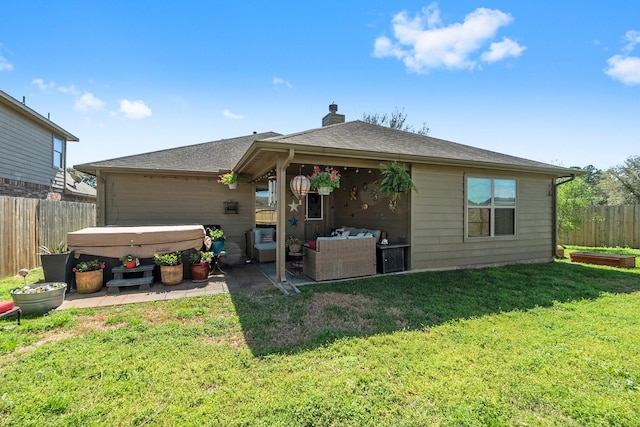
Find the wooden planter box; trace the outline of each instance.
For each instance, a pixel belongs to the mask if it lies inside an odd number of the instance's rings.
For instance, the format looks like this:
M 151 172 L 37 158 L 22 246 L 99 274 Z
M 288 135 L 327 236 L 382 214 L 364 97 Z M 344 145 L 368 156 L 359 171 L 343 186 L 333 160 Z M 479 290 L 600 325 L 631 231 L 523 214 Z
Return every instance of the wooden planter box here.
M 593 264 L 604 265 L 623 268 L 635 268 L 635 257 L 633 256 L 603 253 L 581 252 L 574 252 L 570 254 L 570 262 L 576 262 Z

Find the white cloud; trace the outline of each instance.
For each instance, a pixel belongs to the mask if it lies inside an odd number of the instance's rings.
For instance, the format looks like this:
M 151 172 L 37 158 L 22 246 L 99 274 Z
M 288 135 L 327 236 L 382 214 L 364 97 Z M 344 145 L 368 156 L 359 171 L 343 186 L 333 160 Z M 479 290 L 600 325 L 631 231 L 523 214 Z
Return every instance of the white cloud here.
M 503 38 L 502 42 L 497 42 L 491 43 L 489 50 L 482 53 L 481 58 L 483 61 L 493 63 L 509 57 L 519 57 L 526 48 L 520 45 L 516 42 L 507 38 Z
M 47 91 L 55 87 L 55 83 L 53 82 L 45 83 L 43 79 L 39 78 L 33 78 L 31 84 L 35 86 L 36 86 L 41 90 L 46 92 Z
M 236 120 L 240 120 L 244 118 L 244 115 L 242 115 L 236 114 L 227 109 L 226 109 L 222 111 L 222 115 L 226 118 Z
M 279 77 L 273 77 L 272 81 L 275 86 L 282 85 L 283 85 L 289 88 L 293 88 L 292 87 L 291 83 Z
M 640 84 L 640 57 L 627 56 L 621 55 L 615 55 L 606 61 L 608 62 L 609 67 L 603 72 L 612 78 L 621 82 L 626 85 L 636 85 Z
M 98 111 L 104 109 L 104 102 L 92 94 L 88 92 L 78 98 L 75 103 L 75 109 L 83 112 Z
M 130 101 L 126 99 L 120 100 L 120 108 L 119 112 L 124 114 L 125 117 L 131 119 L 142 119 L 148 117 L 152 115 L 152 111 L 144 102 L 140 100 L 134 101 Z
M 5 50 L 3 47 L 2 43 L 0 43 L 0 72 L 7 71 L 11 71 L 14 69 L 13 64 L 12 64 L 2 55 L 2 51 Z
M 62 93 L 76 95 L 80 95 L 81 92 L 75 88 L 75 87 L 72 83 L 71 85 L 64 87 L 66 86 L 60 86 L 58 87 L 58 91 Z
M 625 40 L 628 42 L 624 49 L 627 53 L 633 50 L 637 44 L 640 44 L 640 31 L 630 30 L 625 34 Z
M 613 79 L 617 80 L 626 85 L 640 85 L 640 57 L 627 55 L 634 49 L 636 45 L 640 44 L 640 31 L 630 30 L 625 33 L 624 40 L 628 43 L 622 48 L 623 54 L 618 54 L 611 57 L 607 60 L 608 68 L 604 69 L 604 73 Z
M 410 18 L 405 11 L 401 12 L 394 16 L 392 22 L 395 41 L 383 36 L 375 39 L 373 55 L 377 57 L 391 56 L 403 61 L 409 70 L 419 72 L 434 68 L 461 69 L 473 69 L 476 65 L 476 60 L 471 56 L 481 49 L 486 42 L 495 36 L 499 28 L 508 24 L 513 20 L 512 16 L 499 10 L 479 8 L 465 16 L 464 22 L 443 26 L 437 4 L 433 3 L 422 10 L 422 14 Z M 494 61 L 521 54 L 525 48 L 507 38 L 486 53 L 486 57 Z M 504 43 L 507 39 L 511 43 Z

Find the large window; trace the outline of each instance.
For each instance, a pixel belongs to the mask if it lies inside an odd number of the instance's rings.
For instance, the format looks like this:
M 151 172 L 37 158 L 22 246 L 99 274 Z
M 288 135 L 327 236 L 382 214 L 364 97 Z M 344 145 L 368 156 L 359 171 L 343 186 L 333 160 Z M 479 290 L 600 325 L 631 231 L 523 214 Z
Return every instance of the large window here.
M 63 147 L 64 147 L 62 139 L 54 135 L 53 138 L 53 167 L 58 168 L 63 168 Z
M 499 179 L 472 177 L 468 177 L 466 181 L 467 207 L 467 237 L 472 238 L 504 236 L 514 236 L 516 232 L 516 181 L 512 179 Z

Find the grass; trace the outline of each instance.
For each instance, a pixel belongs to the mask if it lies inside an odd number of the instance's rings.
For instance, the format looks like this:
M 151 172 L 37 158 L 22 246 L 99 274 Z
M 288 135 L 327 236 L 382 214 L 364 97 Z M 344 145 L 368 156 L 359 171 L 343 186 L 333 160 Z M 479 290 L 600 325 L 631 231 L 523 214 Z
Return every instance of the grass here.
M 303 287 L 301 296 L 287 297 L 275 291 L 214 296 L 95 309 L 59 311 L 42 316 L 28 316 L 18 328 L 13 320 L 0 321 L 0 425 L 42 426 L 106 425 L 335 426 L 500 425 L 638 425 L 640 392 L 640 268 L 620 269 L 560 262 L 458 271 L 417 273 Z M 4 295 L 14 285 L 0 281 L 0 295 Z

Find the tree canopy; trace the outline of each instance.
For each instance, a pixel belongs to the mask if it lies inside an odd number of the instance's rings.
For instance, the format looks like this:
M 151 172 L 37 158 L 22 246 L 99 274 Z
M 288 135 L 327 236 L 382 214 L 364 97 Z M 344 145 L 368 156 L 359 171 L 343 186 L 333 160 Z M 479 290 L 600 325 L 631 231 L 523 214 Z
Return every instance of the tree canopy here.
M 367 113 L 363 114 L 363 121 L 373 124 L 389 127 L 395 129 L 411 132 L 427 136 L 430 130 L 424 121 L 420 129 L 416 129 L 411 125 L 406 123 L 407 115 L 404 110 L 405 109 L 400 110 L 396 107 L 390 114 L 385 113 L 381 114 L 377 113 Z

